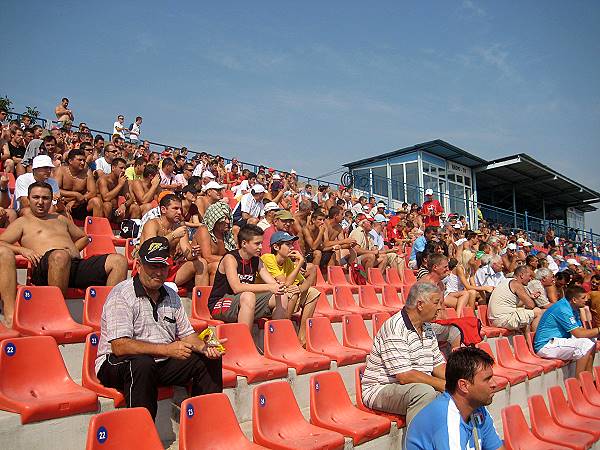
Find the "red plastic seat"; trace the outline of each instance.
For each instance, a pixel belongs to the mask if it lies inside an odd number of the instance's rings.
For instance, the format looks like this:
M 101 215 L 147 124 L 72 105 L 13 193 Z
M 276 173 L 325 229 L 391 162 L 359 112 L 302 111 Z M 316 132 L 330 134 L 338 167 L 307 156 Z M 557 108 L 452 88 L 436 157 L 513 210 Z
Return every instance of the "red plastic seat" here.
M 593 377 L 591 373 L 586 371 L 584 371 L 579 374 L 579 380 L 581 384 L 583 394 L 587 400 L 589 402 L 595 405 L 600 406 L 600 393 L 596 387 L 594 383 Z
M 321 268 L 317 268 L 316 273 L 316 281 L 315 286 L 316 288 L 321 290 L 326 294 L 331 294 L 333 291 L 333 286 L 327 282 L 326 282 L 320 269 Z
M 512 450 L 524 450 L 528 449 L 543 450 L 569 450 L 569 447 L 562 446 L 545 441 L 538 438 L 532 433 L 528 426 L 520 406 L 518 405 L 510 405 L 502 409 L 502 416 L 504 435 L 504 442 L 507 449 Z
M 205 321 L 201 319 L 196 319 L 189 317 L 188 320 L 189 320 L 191 325 L 195 332 L 201 332 L 207 328 L 208 328 L 208 323 Z
M 233 210 L 237 207 L 238 201 L 237 199 L 233 198 L 227 198 L 227 202 L 231 209 L 232 210 Z
M 226 369 L 222 369 L 222 378 L 223 386 L 224 388 L 229 387 L 236 387 L 237 385 L 237 377 L 236 373 L 230 370 Z
M 361 381 L 363 376 L 366 365 L 362 364 L 355 368 L 355 395 L 356 405 L 358 409 L 383 417 L 391 421 L 396 423 L 398 428 L 404 427 L 406 425 L 405 416 L 389 413 L 383 411 L 379 411 L 368 408 L 362 401 L 362 385 Z
M 489 320 L 487 314 L 487 305 L 478 305 L 477 308 L 479 318 L 482 323 L 482 327 L 481 332 L 484 336 L 491 337 L 506 336 L 510 334 L 510 331 L 504 328 L 496 327 L 490 325 Z
M 515 357 L 521 362 L 535 365 L 542 366 L 544 373 L 548 373 L 560 367 L 555 360 L 541 358 L 531 352 L 523 335 L 518 334 L 513 337 L 513 345 Z
M 355 446 L 383 435 L 389 433 L 391 424 L 390 420 L 361 410 L 353 405 L 348 395 L 343 381 L 339 372 L 325 372 L 311 376 L 310 384 L 310 415 L 312 424 L 340 433 L 346 436 L 351 437 Z
M 529 411 L 529 415 L 532 431 L 535 436 L 546 441 L 578 450 L 584 450 L 590 448 L 595 441 L 595 438 L 593 434 L 583 432 L 564 427 L 554 422 L 546 406 L 544 399 L 541 395 L 534 395 L 528 398 Z
M 373 336 L 375 337 L 377 334 L 379 330 L 385 321 L 391 317 L 390 313 L 385 312 L 381 312 L 373 315 L 372 318 Z
M 462 312 L 462 316 L 460 317 L 476 317 L 475 313 L 473 308 L 468 306 L 464 306 Z
M 89 243 L 83 250 L 82 254 L 84 259 L 88 258 L 92 256 L 101 255 L 112 254 L 116 253 L 114 245 L 111 238 L 109 236 L 101 235 L 88 235 L 88 239 Z
M 510 369 L 500 366 L 496 361 L 496 359 L 490 347 L 489 343 L 485 342 L 481 342 L 477 344 L 476 343 L 476 347 L 482 349 L 492 357 L 495 361 L 493 368 L 493 375 L 499 377 L 504 378 L 508 380 L 511 386 L 523 382 L 527 379 L 527 373 L 523 371 L 519 370 Z
M 84 227 L 84 233 L 88 235 L 104 235 L 110 237 L 114 245 L 121 247 L 125 246 L 127 239 L 123 238 L 116 237 L 113 232 L 113 230 L 109 220 L 103 217 L 93 217 L 89 216 L 85 218 Z
M 542 366 L 525 363 L 517 360 L 512 352 L 508 339 L 504 338 L 498 338 L 496 341 L 496 352 L 498 364 L 506 368 L 523 371 L 527 373 L 529 379 L 539 376 L 544 372 Z
M 332 322 L 341 322 L 343 315 L 348 314 L 350 311 L 343 311 L 336 309 L 332 308 L 328 301 L 325 289 L 322 287 L 316 287 L 321 291 L 321 295 L 318 297 L 314 316 L 319 315 L 326 317 Z
M 13 173 L 11 172 L 3 172 L 4 175 L 7 176 L 8 180 L 8 187 L 11 193 L 13 193 L 15 189 L 16 183 L 16 179 Z
M 402 296 L 402 291 L 400 291 L 400 297 L 398 297 L 398 290 L 393 286 L 389 285 L 383 287 L 382 298 L 382 304 L 385 306 L 394 309 L 396 313 L 401 310 L 404 306 L 404 302 Z
M 343 435 L 308 423 L 304 418 L 293 395 L 290 384 L 286 381 L 261 384 L 255 388 L 253 394 L 253 436 L 255 442 L 273 449 L 343 449 L 345 440 Z
M 333 304 L 336 309 L 348 311 L 352 313 L 359 314 L 364 318 L 369 319 L 375 313 L 379 311 L 369 308 L 364 308 L 356 304 L 351 289 L 347 286 L 336 286 L 334 287 L 333 300 Z M 358 286 L 356 286 L 357 290 Z
M 208 301 L 212 288 L 211 286 L 194 286 L 192 293 L 191 318 L 205 321 L 210 326 L 215 326 L 224 322 L 219 320 L 213 319 L 208 308 Z
M 576 414 L 593 418 L 600 418 L 600 407 L 589 402 L 583 394 L 579 381 L 575 378 L 570 378 L 565 380 L 565 384 L 568 402 L 572 409 Z
M 363 308 L 368 309 L 375 310 L 381 312 L 386 312 L 392 314 L 398 311 L 396 307 L 391 307 L 383 305 L 379 302 L 376 291 L 375 287 L 370 285 L 360 285 L 359 288 L 359 306 Z
M 59 288 L 54 286 L 20 286 L 17 291 L 17 297 L 14 316 L 13 328 L 26 336 L 52 336 L 60 344 L 80 342 L 84 342 L 86 335 L 93 331 L 91 327 L 77 323 L 72 318 L 68 310 L 61 292 Z
M 4 324 L 0 323 L 0 341 L 9 338 L 17 337 L 20 335 L 18 331 L 11 328 L 6 327 Z
M 83 312 L 83 323 L 88 326 L 92 327 L 96 331 L 100 331 L 100 325 L 102 310 L 107 297 L 113 286 L 91 286 L 86 289 L 85 294 Z
M 377 267 L 372 267 L 368 269 L 368 282 L 372 285 L 377 287 L 382 288 L 388 284 L 384 277 L 382 270 Z
M 22 424 L 87 412 L 92 412 L 98 409 L 97 395 L 89 390 L 76 384 L 69 375 L 55 341 L 51 336 L 37 336 L 35 337 L 17 337 L 3 340 L 0 344 L 0 409 L 20 414 Z
M 286 319 L 268 321 L 265 327 L 264 340 L 264 356 L 270 359 L 284 363 L 290 367 L 295 369 L 298 374 L 300 374 L 329 369 L 331 361 L 328 357 L 307 351 L 300 345 L 293 325 L 291 321 Z
M 222 364 L 224 368 L 231 370 L 240 376 L 246 377 L 248 382 L 251 383 L 278 378 L 285 378 L 288 373 L 288 366 L 281 362 L 270 360 L 259 354 L 257 350 L 247 325 L 240 323 L 217 324 L 217 335 L 218 339 L 227 338 L 227 351 L 222 358 Z
M 95 362 L 97 354 L 99 339 L 99 334 L 94 333 L 90 333 L 86 338 L 84 350 L 82 369 L 82 377 L 81 382 L 82 386 L 90 390 L 99 396 L 113 399 L 115 408 L 121 407 L 125 406 L 125 399 L 123 394 L 116 389 L 106 387 L 100 383 L 95 372 Z M 173 397 L 174 391 L 172 387 L 159 387 L 158 392 L 158 400 L 161 400 Z
M 554 421 L 561 426 L 579 431 L 590 433 L 594 435 L 596 440 L 600 439 L 600 419 L 591 418 L 576 414 L 564 396 L 562 389 L 558 386 L 553 386 L 548 389 L 548 399 L 551 415 Z
M 361 350 L 369 354 L 373 345 L 373 340 L 369 335 L 362 317 L 358 314 L 344 315 L 342 322 L 343 340 L 344 346 Z
M 397 290 L 402 292 L 406 284 L 402 280 L 398 272 L 395 268 L 390 268 L 386 269 L 387 284 L 394 287 Z
M 458 318 L 458 315 L 455 309 L 451 307 L 445 307 L 445 313 L 447 318 L 450 319 L 454 319 Z
M 188 398 L 181 403 L 179 435 L 179 450 L 229 449 L 259 449 L 266 448 L 248 441 L 241 429 L 227 395 L 220 393 L 214 393 Z
M 596 387 L 599 392 L 600 392 L 600 366 L 593 366 L 593 370 L 594 380 L 599 380 L 598 384 L 596 384 Z
M 160 450 L 164 448 L 150 414 L 146 408 L 137 407 L 110 411 L 98 414 L 92 417 L 88 428 L 86 450 L 118 450 L 131 449 Z
M 358 286 L 352 282 L 347 280 L 346 276 L 341 266 L 328 266 L 328 282 L 335 287 L 346 287 L 351 290 L 352 293 L 358 293 Z
M 364 362 L 367 354 L 363 351 L 342 346 L 337 339 L 329 321 L 326 317 L 313 317 L 308 320 L 306 347 L 308 351 L 324 355 L 337 362 L 337 366 L 341 366 Z

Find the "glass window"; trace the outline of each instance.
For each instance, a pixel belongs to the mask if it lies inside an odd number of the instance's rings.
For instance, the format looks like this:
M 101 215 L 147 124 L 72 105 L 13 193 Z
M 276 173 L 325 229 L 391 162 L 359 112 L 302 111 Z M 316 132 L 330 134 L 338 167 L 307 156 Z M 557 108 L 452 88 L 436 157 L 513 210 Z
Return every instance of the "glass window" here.
M 441 178 L 445 178 L 445 174 L 446 174 L 445 168 L 443 168 L 439 167 L 438 170 L 438 176 Z
M 465 195 L 463 186 L 455 183 L 449 183 L 449 196 L 450 212 L 455 213 L 461 215 L 466 215 L 465 202 Z
M 465 176 L 464 179 L 464 184 L 467 186 L 471 186 L 471 181 L 470 177 Z
M 461 175 L 456 175 L 456 182 L 462 184 L 463 182 L 463 176 Z
M 448 176 L 447 177 L 449 181 L 456 181 L 456 177 L 454 173 L 448 173 Z
M 406 175 L 407 203 L 420 203 L 419 188 L 419 181 L 418 166 L 417 162 L 405 163 Z
M 363 191 L 370 192 L 370 169 L 353 169 L 354 181 L 354 188 L 358 190 Z
M 395 165 L 391 165 L 392 191 L 392 198 L 398 200 L 405 201 L 404 175 L 404 168 L 402 164 L 397 164 Z
M 424 190 L 428 189 L 432 189 L 433 190 L 435 195 L 437 196 L 439 195 L 438 190 L 438 179 L 428 175 L 423 175 Z
M 379 195 L 384 197 L 388 197 L 388 189 L 387 166 L 371 168 L 372 173 L 373 185 L 373 195 Z

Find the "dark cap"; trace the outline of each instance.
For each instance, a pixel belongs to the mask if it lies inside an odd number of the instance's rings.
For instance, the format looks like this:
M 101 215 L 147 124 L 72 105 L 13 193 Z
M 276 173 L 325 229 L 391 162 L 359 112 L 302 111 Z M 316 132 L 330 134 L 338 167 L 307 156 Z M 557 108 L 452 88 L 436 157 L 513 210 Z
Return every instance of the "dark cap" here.
M 286 232 L 281 231 L 277 231 L 271 236 L 270 240 L 270 244 L 271 246 L 282 242 L 292 242 L 298 240 L 298 237 L 296 236 L 291 235 Z
M 138 253 L 141 264 L 158 264 L 169 265 L 168 259 L 170 256 L 170 251 L 169 242 L 165 237 L 157 236 L 144 241 L 141 245 Z

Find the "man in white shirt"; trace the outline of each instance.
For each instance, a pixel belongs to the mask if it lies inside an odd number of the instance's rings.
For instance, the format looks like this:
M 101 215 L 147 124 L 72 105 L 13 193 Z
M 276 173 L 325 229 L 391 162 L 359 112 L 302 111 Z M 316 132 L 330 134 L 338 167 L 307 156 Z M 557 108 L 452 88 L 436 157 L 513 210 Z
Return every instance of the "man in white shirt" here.
M 225 169 L 227 173 L 231 172 L 233 164 L 239 167 L 238 159 L 235 156 L 231 161 L 231 162 L 225 165 Z
M 124 116 L 122 115 L 118 115 L 117 119 L 118 120 L 114 122 L 113 127 L 113 135 L 117 135 L 121 137 L 123 139 L 125 139 L 125 132 L 126 128 L 124 124 Z
M 104 152 L 104 156 L 99 158 L 95 161 L 96 167 L 96 173 L 98 177 L 112 173 L 111 172 L 111 166 L 113 161 L 117 154 L 117 147 L 113 144 L 110 143 L 105 146 Z
M 251 172 L 248 175 L 247 179 L 243 180 L 240 184 L 231 188 L 232 192 L 234 192 L 236 198 L 240 197 L 245 194 L 247 194 L 250 189 L 256 184 L 257 176 L 255 173 Z
M 19 176 L 16 180 L 14 195 L 15 201 L 15 209 L 21 217 L 29 211 L 28 187 L 35 182 L 43 181 L 49 184 L 52 188 L 54 198 L 53 203 L 55 205 L 58 197 L 60 196 L 60 190 L 58 184 L 55 179 L 50 178 L 54 166 L 50 157 L 46 155 L 40 155 L 33 158 L 32 169 L 32 173 L 26 173 Z M 54 212 L 54 207 L 52 207 L 50 212 Z
M 264 206 L 263 201 L 266 190 L 261 184 L 255 184 L 252 188 L 250 192 L 244 195 L 236 207 L 233 212 L 233 222 L 234 226 L 241 227 L 247 224 L 252 224 L 256 225 L 261 217 L 264 215 Z
M 205 186 L 212 181 L 215 181 L 215 177 L 216 178 L 214 174 L 208 170 L 205 170 L 202 174 L 202 180 L 201 178 L 202 186 L 202 190 L 204 190 L 204 186 Z
M 136 143 L 139 141 L 139 137 L 141 132 L 141 129 L 140 129 L 142 121 L 142 117 L 141 116 L 137 116 L 134 123 L 131 124 L 129 131 L 129 137 L 132 142 Z
M 495 288 L 501 282 L 506 278 L 502 270 L 503 268 L 502 258 L 497 255 L 483 255 L 481 259 L 481 267 L 476 271 L 475 278 L 475 282 L 477 286 L 490 286 Z
M 160 183 L 160 188 L 176 191 L 180 190 L 188 184 L 185 178 L 182 174 L 174 174 L 175 164 L 174 160 L 171 158 L 165 158 L 162 163 L 162 169 L 159 169 Z

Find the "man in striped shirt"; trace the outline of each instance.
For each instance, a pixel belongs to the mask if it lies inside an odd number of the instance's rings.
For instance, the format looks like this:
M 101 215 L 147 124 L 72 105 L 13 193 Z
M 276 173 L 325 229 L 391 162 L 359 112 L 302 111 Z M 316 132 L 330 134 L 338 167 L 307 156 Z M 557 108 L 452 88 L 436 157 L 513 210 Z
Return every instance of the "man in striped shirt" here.
M 385 322 L 375 339 L 372 349 L 367 359 L 367 364 L 362 381 L 362 396 L 364 404 L 372 409 L 405 415 L 408 424 L 416 414 L 436 397 L 438 392 L 443 392 L 445 388 L 445 361 L 439 349 L 437 340 L 429 322 L 434 320 L 443 306 L 442 293 L 435 284 L 428 282 L 420 282 L 413 285 L 408 295 L 405 307 Z

